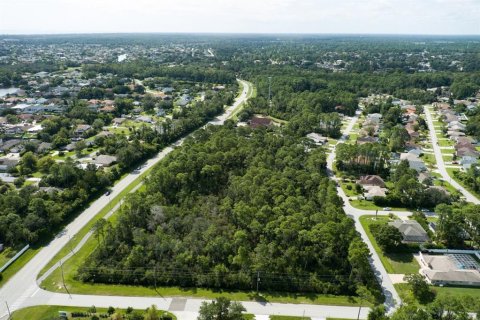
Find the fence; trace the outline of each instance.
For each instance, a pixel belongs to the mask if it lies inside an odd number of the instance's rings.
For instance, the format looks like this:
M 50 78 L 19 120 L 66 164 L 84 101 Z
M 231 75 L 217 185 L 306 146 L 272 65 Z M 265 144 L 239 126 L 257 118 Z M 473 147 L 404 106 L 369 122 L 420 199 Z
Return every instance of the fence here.
M 6 269 L 13 263 L 22 255 L 31 247 L 28 245 L 27 245 L 21 250 L 13 257 L 0 268 L 0 273 L 1 273 Z

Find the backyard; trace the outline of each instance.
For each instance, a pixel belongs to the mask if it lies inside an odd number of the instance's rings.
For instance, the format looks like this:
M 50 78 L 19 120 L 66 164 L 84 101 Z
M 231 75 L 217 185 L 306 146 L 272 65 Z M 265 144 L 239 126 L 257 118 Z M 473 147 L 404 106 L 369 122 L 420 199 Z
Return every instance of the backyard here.
M 376 218 L 375 216 L 361 216 L 360 221 L 367 234 L 372 244 L 380 258 L 387 272 L 393 274 L 405 274 L 418 273 L 420 268 L 412 253 L 390 253 L 386 254 L 381 250 L 371 232 L 370 231 L 370 226 L 376 224 L 385 224 L 390 221 L 394 221 L 390 217 L 382 216 Z

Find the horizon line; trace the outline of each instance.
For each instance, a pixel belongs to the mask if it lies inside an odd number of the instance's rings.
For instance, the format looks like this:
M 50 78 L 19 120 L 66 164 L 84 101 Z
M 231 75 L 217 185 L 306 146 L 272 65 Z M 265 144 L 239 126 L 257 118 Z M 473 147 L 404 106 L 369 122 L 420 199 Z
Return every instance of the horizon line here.
M 457 34 L 413 33 L 342 33 L 344 32 L 336 33 L 306 32 L 305 33 L 299 32 L 264 32 L 266 33 L 258 32 L 197 32 L 171 31 L 165 32 L 161 31 L 143 32 L 106 32 L 100 31 L 96 32 L 77 32 L 27 33 L 3 33 L 0 31 L 0 37 L 11 36 L 64 36 L 87 35 L 200 35 L 213 35 L 226 36 L 231 35 L 276 36 L 418 36 L 441 37 L 480 37 L 480 34 Z

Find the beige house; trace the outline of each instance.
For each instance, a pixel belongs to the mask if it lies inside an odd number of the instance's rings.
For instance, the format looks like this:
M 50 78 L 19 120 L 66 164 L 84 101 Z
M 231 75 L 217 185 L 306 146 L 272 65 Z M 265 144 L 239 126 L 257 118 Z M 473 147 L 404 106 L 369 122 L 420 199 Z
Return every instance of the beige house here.
M 480 286 L 480 266 L 473 256 L 468 254 L 429 255 L 420 253 L 419 256 L 419 261 L 421 265 L 420 273 L 425 275 L 427 281 L 432 284 L 441 286 L 446 285 L 476 286 Z

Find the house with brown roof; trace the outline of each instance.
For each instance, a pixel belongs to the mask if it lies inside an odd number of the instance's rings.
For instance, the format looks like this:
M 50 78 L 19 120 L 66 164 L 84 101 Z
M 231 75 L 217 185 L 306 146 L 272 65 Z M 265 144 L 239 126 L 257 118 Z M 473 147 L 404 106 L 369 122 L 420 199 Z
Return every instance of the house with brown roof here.
M 385 183 L 383 179 L 380 176 L 376 175 L 367 175 L 365 176 L 361 176 L 359 180 L 357 180 L 357 183 L 365 187 L 366 186 L 376 186 L 384 188 L 385 187 Z
M 112 105 L 107 105 L 99 109 L 99 111 L 107 113 L 113 113 L 115 111 L 115 107 Z

